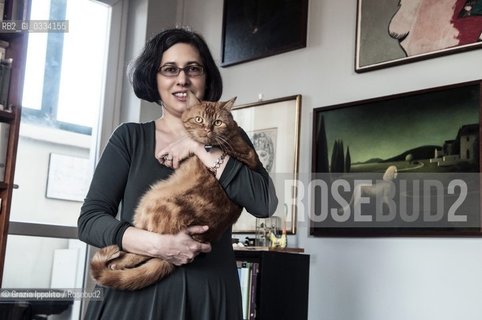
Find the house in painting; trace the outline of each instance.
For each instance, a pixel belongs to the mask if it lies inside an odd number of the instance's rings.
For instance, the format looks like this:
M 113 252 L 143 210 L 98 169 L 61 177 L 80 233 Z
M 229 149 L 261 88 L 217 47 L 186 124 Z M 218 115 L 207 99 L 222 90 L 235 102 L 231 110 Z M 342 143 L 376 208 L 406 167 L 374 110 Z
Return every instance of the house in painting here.
M 444 166 L 455 165 L 460 162 L 467 162 L 474 163 L 478 160 L 479 146 L 478 148 L 479 138 L 479 124 L 472 124 L 468 125 L 463 125 L 458 131 L 456 139 L 452 140 L 446 140 L 441 150 L 435 150 L 434 154 L 434 158 L 430 159 L 430 162 L 437 162 L 439 166 Z

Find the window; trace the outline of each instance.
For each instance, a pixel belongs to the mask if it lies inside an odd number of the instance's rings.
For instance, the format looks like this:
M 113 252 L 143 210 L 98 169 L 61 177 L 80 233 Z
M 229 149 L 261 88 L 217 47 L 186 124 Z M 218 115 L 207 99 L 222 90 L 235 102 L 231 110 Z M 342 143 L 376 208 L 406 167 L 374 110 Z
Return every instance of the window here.
M 32 0 L 30 20 L 67 20 L 69 25 L 69 32 L 30 33 L 28 41 L 27 63 L 22 103 L 23 109 L 22 117 L 23 121 L 80 133 L 90 135 L 93 127 L 97 121 L 98 111 L 102 102 L 105 57 L 103 53 L 107 51 L 110 16 L 110 11 L 108 6 L 89 0 Z
M 103 108 L 108 51 L 111 23 L 111 16 L 119 16 L 119 8 L 113 13 L 113 8 L 97 1 L 87 0 L 31 0 L 31 20 L 68 20 L 69 30 L 65 33 L 29 33 L 22 104 L 22 115 L 18 145 L 15 178 L 15 182 L 19 187 L 13 191 L 12 203 L 2 285 L 6 288 L 72 288 L 80 290 L 83 284 L 87 245 L 77 240 L 76 224 L 82 202 L 76 197 L 72 197 L 72 191 L 80 188 L 83 180 L 90 180 L 91 172 L 84 172 L 84 166 L 74 165 L 87 161 L 93 166 L 96 149 L 99 115 Z M 63 310 L 48 311 L 57 314 L 47 318 L 64 319 L 81 319 L 82 300 L 76 299 Z M 51 192 L 54 183 L 57 191 L 62 187 L 60 194 Z M 68 160 L 58 162 L 59 158 Z

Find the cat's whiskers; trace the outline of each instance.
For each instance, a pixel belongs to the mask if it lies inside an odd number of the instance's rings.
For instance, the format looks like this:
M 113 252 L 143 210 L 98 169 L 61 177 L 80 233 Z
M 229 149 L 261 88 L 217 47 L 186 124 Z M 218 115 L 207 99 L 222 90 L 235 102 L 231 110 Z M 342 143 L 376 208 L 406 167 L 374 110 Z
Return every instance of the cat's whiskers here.
M 234 153 L 234 149 L 227 139 L 223 137 L 218 136 L 217 138 L 216 136 L 216 144 L 219 145 L 222 150 L 228 153 Z

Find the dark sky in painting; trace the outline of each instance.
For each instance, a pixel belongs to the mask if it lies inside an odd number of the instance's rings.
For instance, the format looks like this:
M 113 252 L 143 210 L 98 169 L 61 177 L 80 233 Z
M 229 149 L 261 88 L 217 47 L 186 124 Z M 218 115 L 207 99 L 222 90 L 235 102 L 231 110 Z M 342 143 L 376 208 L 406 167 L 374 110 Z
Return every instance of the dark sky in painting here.
M 370 103 L 358 103 L 343 107 L 336 107 L 330 110 L 319 109 L 317 114 L 318 120 L 323 115 L 325 122 L 328 150 L 330 159 L 334 142 L 337 138 L 343 140 L 345 151 L 349 146 L 352 163 L 363 162 L 373 158 L 387 159 L 414 148 L 426 145 L 435 145 L 442 146 L 445 140 L 454 140 L 460 127 L 467 124 L 479 123 L 479 91 L 479 87 L 475 85 L 430 92 L 395 98 L 389 98 Z

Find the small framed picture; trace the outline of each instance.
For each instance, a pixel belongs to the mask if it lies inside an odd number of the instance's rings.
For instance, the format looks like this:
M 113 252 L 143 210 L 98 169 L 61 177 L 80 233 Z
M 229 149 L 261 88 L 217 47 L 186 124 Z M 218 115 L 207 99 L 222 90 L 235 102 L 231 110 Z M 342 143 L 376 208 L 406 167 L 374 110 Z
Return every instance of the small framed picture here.
M 84 201 L 89 186 L 91 174 L 91 168 L 89 159 L 68 155 L 52 153 L 50 155 L 46 193 L 47 198 L 81 202 Z
M 287 233 L 295 234 L 297 221 L 296 202 L 296 188 L 285 194 L 286 181 L 296 181 L 298 174 L 301 95 L 292 96 L 237 106 L 232 110 L 233 117 L 241 128 L 248 134 L 261 161 L 273 180 L 277 192 L 279 203 L 274 216 L 279 218 L 281 227 L 286 228 Z M 237 222 L 233 227 L 233 233 L 256 233 L 256 218 L 244 210 Z

